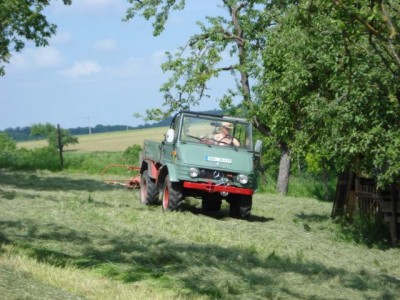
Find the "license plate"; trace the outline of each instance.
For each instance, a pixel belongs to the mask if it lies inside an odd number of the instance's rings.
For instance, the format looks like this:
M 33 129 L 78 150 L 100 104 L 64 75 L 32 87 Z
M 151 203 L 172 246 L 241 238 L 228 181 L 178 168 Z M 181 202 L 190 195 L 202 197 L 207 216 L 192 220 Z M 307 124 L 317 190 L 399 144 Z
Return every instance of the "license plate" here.
M 216 157 L 210 156 L 206 156 L 206 160 L 209 161 L 215 162 L 226 163 L 230 164 L 232 163 L 232 159 L 228 158 Z

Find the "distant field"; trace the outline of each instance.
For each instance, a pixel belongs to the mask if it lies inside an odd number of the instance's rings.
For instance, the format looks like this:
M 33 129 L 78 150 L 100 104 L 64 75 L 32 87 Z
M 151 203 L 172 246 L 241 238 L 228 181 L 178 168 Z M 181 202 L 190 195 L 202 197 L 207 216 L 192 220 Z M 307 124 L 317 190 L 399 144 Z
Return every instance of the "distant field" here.
M 79 144 L 69 146 L 64 149 L 67 151 L 91 152 L 102 151 L 123 151 L 130 146 L 137 144 L 142 145 L 144 140 L 147 139 L 158 141 L 162 140 L 167 130 L 167 127 L 158 127 L 156 128 L 138 129 L 134 130 L 104 133 L 97 133 L 77 136 L 79 140 Z M 18 143 L 18 147 L 24 147 L 30 149 L 46 146 L 48 141 L 42 140 L 40 141 L 31 141 Z

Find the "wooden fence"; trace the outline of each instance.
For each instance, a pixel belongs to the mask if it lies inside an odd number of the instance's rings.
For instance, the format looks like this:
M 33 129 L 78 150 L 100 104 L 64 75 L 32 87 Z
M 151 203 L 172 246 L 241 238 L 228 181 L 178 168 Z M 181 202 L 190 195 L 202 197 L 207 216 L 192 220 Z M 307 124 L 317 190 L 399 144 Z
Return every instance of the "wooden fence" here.
M 392 244 L 397 245 L 400 239 L 399 235 L 400 231 L 400 200 L 399 185 L 393 185 L 388 188 L 379 191 L 376 187 L 376 183 L 373 179 L 360 177 L 351 172 L 343 172 L 338 179 L 335 199 L 332 211 L 332 217 L 339 215 L 345 215 L 351 218 L 355 213 L 359 213 L 367 215 L 375 215 L 383 220 L 389 226 Z

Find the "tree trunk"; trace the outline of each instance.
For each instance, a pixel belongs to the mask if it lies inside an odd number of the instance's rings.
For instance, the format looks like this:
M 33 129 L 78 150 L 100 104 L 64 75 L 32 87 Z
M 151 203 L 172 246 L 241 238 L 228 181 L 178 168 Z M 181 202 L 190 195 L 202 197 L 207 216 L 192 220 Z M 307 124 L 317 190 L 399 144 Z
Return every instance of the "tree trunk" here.
M 289 150 L 287 146 L 288 145 L 281 145 L 281 155 L 279 168 L 279 172 L 277 184 L 277 192 L 283 195 L 286 195 L 288 190 L 289 177 L 290 171 L 290 166 L 291 164 Z
M 327 165 L 326 158 L 324 157 L 322 157 L 321 160 L 323 176 L 324 186 L 324 194 L 325 200 L 329 200 L 329 180 L 328 176 Z

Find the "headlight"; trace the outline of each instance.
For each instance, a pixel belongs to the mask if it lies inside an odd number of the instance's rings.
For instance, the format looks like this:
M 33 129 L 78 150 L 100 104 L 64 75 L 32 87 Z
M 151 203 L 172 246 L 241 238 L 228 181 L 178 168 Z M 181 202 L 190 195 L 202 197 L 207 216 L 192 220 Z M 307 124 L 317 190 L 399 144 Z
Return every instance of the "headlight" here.
M 238 181 L 242 184 L 247 184 L 248 182 L 248 176 L 244 174 L 240 174 L 238 175 L 237 176 L 237 181 Z
M 198 177 L 199 173 L 199 170 L 196 168 L 190 168 L 189 171 L 189 176 L 193 178 L 194 178 Z

